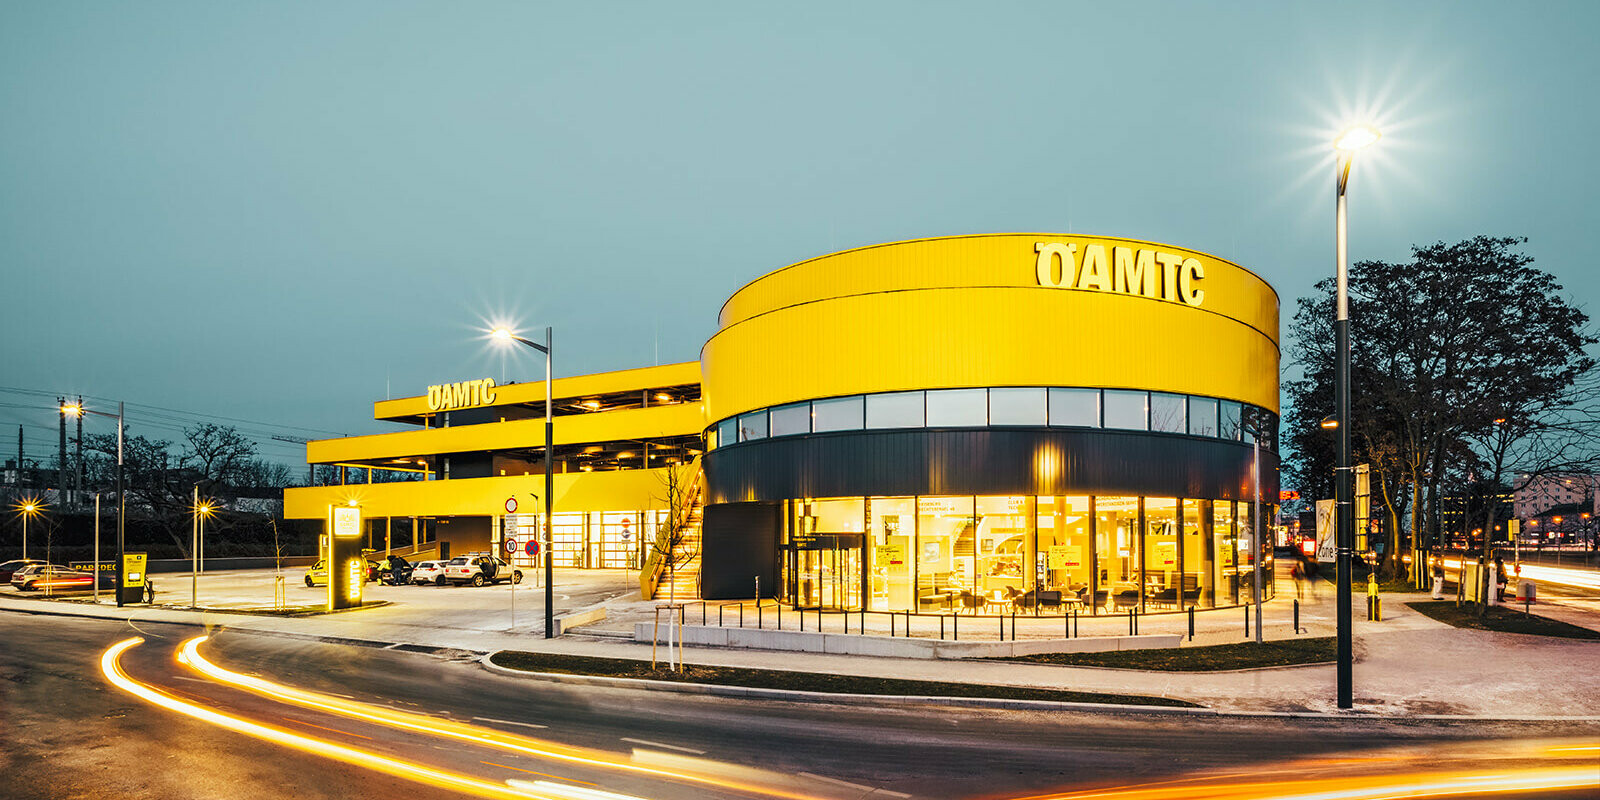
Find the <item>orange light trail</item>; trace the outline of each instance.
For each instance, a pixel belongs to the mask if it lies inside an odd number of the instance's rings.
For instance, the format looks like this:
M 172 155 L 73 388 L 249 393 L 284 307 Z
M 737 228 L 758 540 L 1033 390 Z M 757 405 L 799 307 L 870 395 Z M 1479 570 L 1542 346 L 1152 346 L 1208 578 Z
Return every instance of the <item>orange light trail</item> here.
M 121 668 L 120 657 L 123 652 L 144 642 L 143 638 L 135 637 L 116 643 L 101 656 L 101 668 L 104 675 L 114 686 L 151 704 L 231 731 L 318 756 L 368 769 L 411 781 L 485 797 L 524 800 L 531 797 L 543 800 L 567 800 L 571 796 L 561 792 L 543 791 L 543 787 L 514 787 L 416 763 L 368 752 L 251 721 L 184 701 L 131 679 Z

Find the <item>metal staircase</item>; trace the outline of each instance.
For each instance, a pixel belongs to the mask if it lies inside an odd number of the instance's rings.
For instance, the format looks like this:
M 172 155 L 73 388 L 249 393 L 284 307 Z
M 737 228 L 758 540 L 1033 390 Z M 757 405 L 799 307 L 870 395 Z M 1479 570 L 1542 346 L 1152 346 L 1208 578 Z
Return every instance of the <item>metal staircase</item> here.
M 700 577 L 703 509 L 703 474 L 697 459 L 686 467 L 686 488 L 681 492 L 678 503 L 658 532 L 645 568 L 641 573 L 641 594 L 652 599 L 680 602 L 700 599 Z M 670 561 L 662 554 L 672 544 Z M 672 563 L 677 565 L 675 570 L 670 569 Z

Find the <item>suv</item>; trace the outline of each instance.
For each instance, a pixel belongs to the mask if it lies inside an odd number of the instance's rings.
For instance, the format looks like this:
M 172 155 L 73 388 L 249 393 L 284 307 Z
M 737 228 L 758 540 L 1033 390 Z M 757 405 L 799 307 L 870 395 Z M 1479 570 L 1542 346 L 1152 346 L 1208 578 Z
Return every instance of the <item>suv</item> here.
M 523 576 L 522 572 L 498 557 L 482 553 L 454 558 L 445 565 L 443 578 L 452 584 L 459 585 L 470 583 L 475 586 L 504 581 L 520 583 Z

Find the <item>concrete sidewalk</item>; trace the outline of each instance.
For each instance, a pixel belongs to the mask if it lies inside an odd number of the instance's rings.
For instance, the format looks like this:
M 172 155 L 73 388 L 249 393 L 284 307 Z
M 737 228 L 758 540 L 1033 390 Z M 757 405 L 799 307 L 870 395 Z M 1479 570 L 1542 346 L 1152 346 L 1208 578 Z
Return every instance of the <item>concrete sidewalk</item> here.
M 1356 713 L 1391 716 L 1456 715 L 1497 719 L 1600 718 L 1600 642 L 1453 629 L 1405 608 L 1404 601 L 1427 595 L 1385 595 L 1385 620 L 1366 622 L 1364 595 L 1354 595 Z M 420 618 L 419 609 L 405 601 L 406 587 L 389 587 L 397 599 L 389 606 L 312 617 L 292 618 L 144 607 L 24 599 L 10 593 L 0 595 L 0 610 L 178 623 L 268 634 L 481 651 L 512 649 L 625 658 L 649 658 L 650 646 L 617 636 L 621 628 L 652 617 L 654 604 L 617 596 L 603 602 L 611 616 L 605 625 L 548 641 L 541 633 L 542 607 L 533 603 L 538 591 L 521 588 L 515 630 L 505 615 L 484 610 L 505 588 L 426 591 L 473 593 L 474 613 L 449 615 L 448 621 Z M 1335 675 L 1332 664 L 1219 673 L 1169 673 L 980 661 L 904 659 L 731 649 L 687 648 L 687 661 L 713 665 L 1066 689 L 1181 698 L 1224 712 L 1338 712 L 1334 702 Z M 1331 586 L 1304 600 L 1300 619 L 1307 632 L 1296 635 L 1291 624 L 1293 585 L 1284 583 L 1277 599 L 1266 604 L 1264 634 L 1269 638 L 1333 635 L 1334 605 Z M 1197 612 L 1194 645 L 1246 641 L 1242 609 Z M 557 596 L 577 600 L 618 583 L 615 577 L 558 573 Z M 1151 615 L 1139 620 L 1140 633 L 1182 633 L 1187 641 L 1187 615 Z M 1080 636 L 1126 633 L 1126 619 L 1080 619 Z M 1018 618 L 1018 637 L 1039 625 L 1039 635 L 1059 636 L 1060 619 L 1035 623 Z M 785 628 L 794 629 L 793 611 L 786 613 Z M 962 621 L 980 627 L 996 620 Z

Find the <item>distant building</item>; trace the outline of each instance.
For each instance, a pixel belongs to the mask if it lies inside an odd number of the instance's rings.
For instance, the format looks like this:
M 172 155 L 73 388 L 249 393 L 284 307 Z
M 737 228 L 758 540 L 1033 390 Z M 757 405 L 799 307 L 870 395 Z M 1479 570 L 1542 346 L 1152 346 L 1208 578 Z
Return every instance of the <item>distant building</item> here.
M 1514 512 L 1516 517 L 1524 520 L 1545 515 L 1557 506 L 1586 504 L 1592 508 L 1600 494 L 1600 476 L 1587 474 L 1543 475 L 1526 479 L 1516 485 L 1514 492 Z

